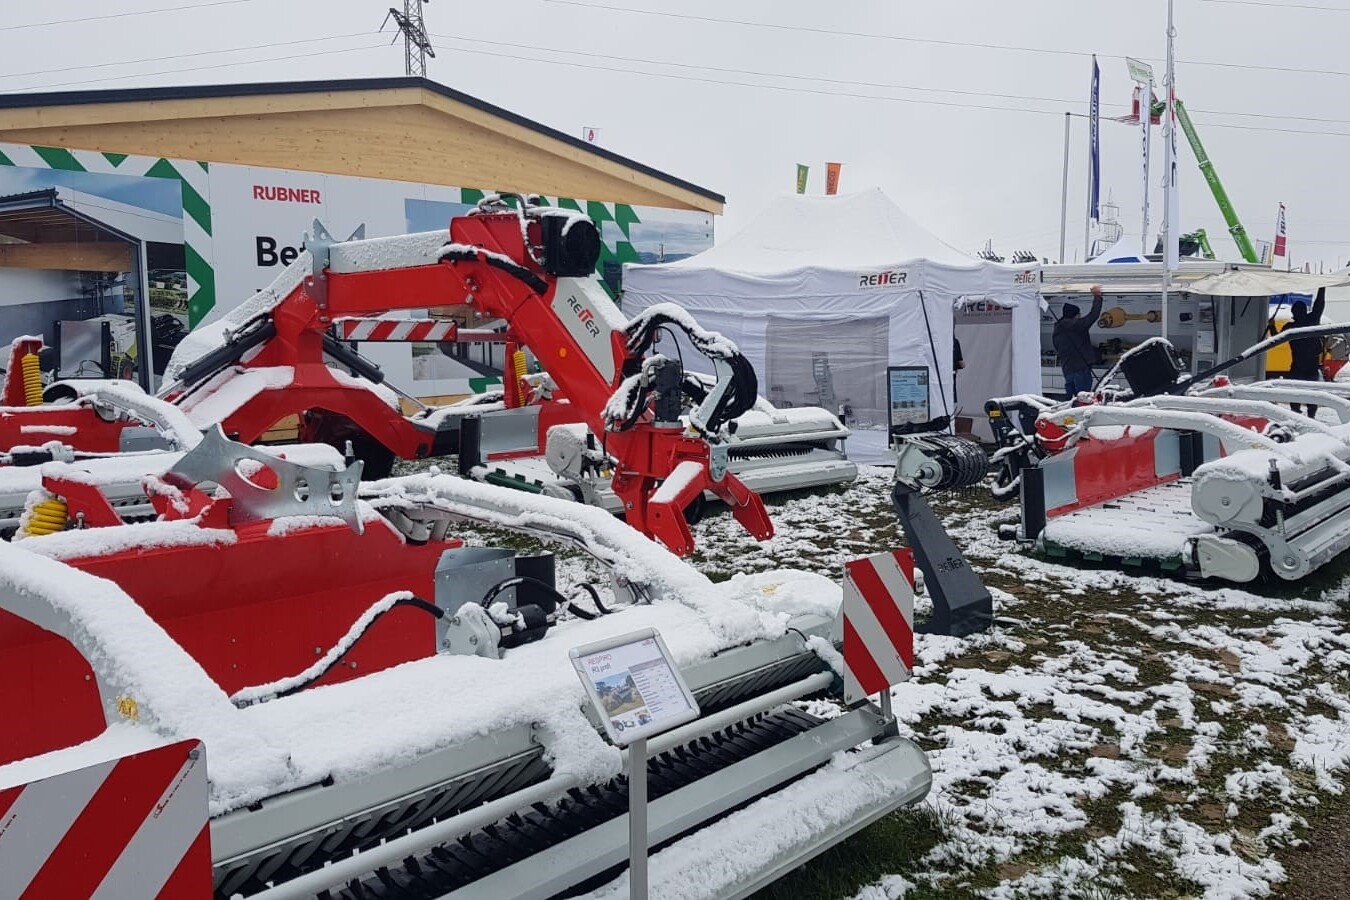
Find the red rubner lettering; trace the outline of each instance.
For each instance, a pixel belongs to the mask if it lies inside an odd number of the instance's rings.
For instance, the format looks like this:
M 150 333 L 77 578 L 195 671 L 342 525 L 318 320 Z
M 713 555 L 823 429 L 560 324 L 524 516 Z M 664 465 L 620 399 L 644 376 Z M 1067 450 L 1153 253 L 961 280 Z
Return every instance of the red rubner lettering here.
M 281 186 L 259 185 L 254 184 L 252 194 L 254 199 L 273 201 L 318 204 L 322 203 L 321 192 L 315 189 L 300 189 Z

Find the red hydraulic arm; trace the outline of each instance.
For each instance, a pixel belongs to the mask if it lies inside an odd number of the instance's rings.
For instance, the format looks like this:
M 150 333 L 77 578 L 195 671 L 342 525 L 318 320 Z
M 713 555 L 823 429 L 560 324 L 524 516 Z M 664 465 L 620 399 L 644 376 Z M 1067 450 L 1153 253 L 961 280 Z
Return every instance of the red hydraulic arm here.
M 693 538 L 682 511 L 707 489 L 726 502 L 737 519 L 758 539 L 772 536 L 772 526 L 761 499 L 729 471 L 715 479 L 710 466 L 712 451 L 709 440 L 687 431 L 681 423 L 655 423 L 650 410 L 628 429 L 614 431 L 603 411 L 624 377 L 640 371 L 642 355 L 630 353 L 621 315 L 591 277 L 561 277 L 548 274 L 533 249 L 543 244 L 539 219 L 509 212 L 459 217 L 451 223 L 451 238 L 439 263 L 364 272 L 326 272 L 322 306 L 314 310 L 321 318 L 362 315 L 390 309 L 468 303 L 485 315 L 506 320 L 509 338 L 532 351 L 593 432 L 605 436 L 605 451 L 619 462 L 612 484 L 630 524 L 682 555 L 693 553 Z

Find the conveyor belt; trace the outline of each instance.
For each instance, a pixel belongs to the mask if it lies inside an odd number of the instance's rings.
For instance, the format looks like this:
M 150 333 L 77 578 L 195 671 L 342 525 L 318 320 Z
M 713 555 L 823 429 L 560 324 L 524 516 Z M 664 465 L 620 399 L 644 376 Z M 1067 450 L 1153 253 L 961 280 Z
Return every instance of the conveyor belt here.
M 621 776 L 603 785 L 574 789 L 554 808 L 540 804 L 483 829 L 404 861 L 398 869 L 382 869 L 341 889 L 319 895 L 324 900 L 376 900 L 439 897 L 627 812 L 627 779 Z M 648 764 L 648 800 L 654 800 L 815 727 L 822 721 L 794 707 L 784 707 L 770 714 L 759 716 L 654 757 Z M 614 873 L 605 873 L 595 880 L 601 884 Z
M 1191 483 L 1189 479 L 1181 479 L 1143 490 L 1104 504 L 1055 517 L 1048 522 L 1042 534 L 1044 542 L 1084 553 L 1093 553 L 1111 557 L 1146 559 L 1168 559 L 1182 557 L 1187 538 L 1214 532 L 1214 527 L 1198 518 L 1191 509 Z

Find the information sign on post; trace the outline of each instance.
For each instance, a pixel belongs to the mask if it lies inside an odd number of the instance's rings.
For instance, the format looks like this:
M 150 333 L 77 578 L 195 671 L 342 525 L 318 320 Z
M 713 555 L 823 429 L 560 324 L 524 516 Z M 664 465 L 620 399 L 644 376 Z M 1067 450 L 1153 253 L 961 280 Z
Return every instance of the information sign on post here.
M 629 747 L 630 887 L 630 899 L 647 897 L 646 739 L 698 718 L 700 709 L 658 632 L 649 628 L 572 649 L 569 654 L 586 692 L 608 736 L 616 745 Z
M 929 370 L 927 366 L 890 366 L 887 370 L 888 410 L 890 428 L 893 432 L 898 428 L 923 425 L 930 421 Z

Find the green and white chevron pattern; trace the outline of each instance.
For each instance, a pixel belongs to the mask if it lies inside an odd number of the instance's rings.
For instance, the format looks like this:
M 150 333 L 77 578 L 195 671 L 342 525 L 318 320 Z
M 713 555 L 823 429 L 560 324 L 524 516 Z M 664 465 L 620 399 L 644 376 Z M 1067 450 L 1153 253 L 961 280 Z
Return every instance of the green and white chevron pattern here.
M 0 144 L 0 165 L 132 176 L 178 179 L 182 190 L 185 266 L 188 283 L 188 304 L 189 326 L 194 328 L 216 304 L 213 266 L 211 209 L 207 163 L 99 152 L 7 144 Z

